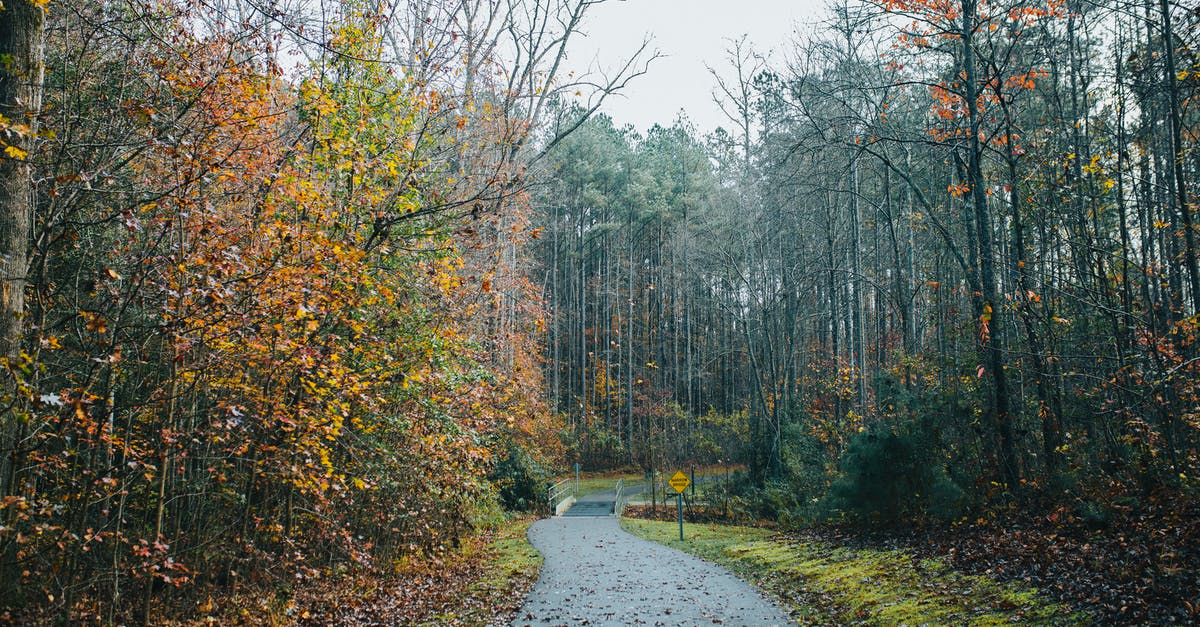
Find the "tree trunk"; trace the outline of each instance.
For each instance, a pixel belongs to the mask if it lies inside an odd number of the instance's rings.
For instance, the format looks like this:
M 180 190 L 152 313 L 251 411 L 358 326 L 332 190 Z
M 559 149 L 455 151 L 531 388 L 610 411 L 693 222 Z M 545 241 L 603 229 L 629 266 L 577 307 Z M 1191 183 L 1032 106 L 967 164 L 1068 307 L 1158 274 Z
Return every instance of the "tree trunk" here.
M 1184 249 L 1183 254 L 1191 300 L 1190 307 L 1183 299 L 1176 303 L 1183 312 L 1194 313 L 1200 300 L 1200 272 L 1198 268 L 1194 240 L 1195 236 L 1191 209 L 1187 201 L 1187 182 L 1183 168 L 1185 153 L 1182 136 L 1181 109 L 1175 58 L 1175 46 L 1171 12 L 1167 0 L 1159 0 L 1159 8 L 1162 20 L 1163 38 L 1163 51 L 1165 64 L 1164 87 L 1168 100 L 1170 125 L 1171 173 L 1173 184 L 1173 203 L 1182 223 Z
M 11 65 L 0 71 L 0 112 L 5 118 L 5 155 L 0 157 L 0 279 L 0 354 L 11 359 L 18 354 L 22 327 L 21 318 L 24 311 L 24 288 L 33 210 L 31 168 L 24 155 L 31 152 L 40 108 L 44 50 L 43 34 L 44 14 L 42 10 L 26 0 L 10 0 L 10 4 L 0 11 L 0 56 L 12 59 Z
M 979 279 L 981 295 L 979 306 L 982 322 L 988 326 L 981 334 L 985 364 L 992 381 L 990 413 L 998 436 L 997 451 L 1000 474 L 1010 489 L 1015 487 L 1018 476 L 1012 420 L 1009 384 L 1004 365 L 1003 305 L 998 301 L 990 216 L 988 214 L 985 193 L 986 182 L 982 170 L 983 148 L 981 140 L 981 114 L 978 104 L 978 78 L 973 46 L 974 23 L 978 9 L 976 0 L 963 0 L 962 52 L 966 102 L 969 125 L 967 175 L 978 243 L 979 257 Z
M 32 152 L 38 125 L 44 69 L 44 10 L 27 0 L 8 0 L 0 10 L 0 57 L 11 61 L 0 69 L 0 126 L 4 132 L 0 136 L 4 151 L 0 156 L 0 358 L 11 366 L 0 370 L 3 386 L 0 390 L 0 489 L 6 497 L 15 490 L 19 443 L 22 426 L 17 417 L 21 404 L 16 393 L 16 381 L 8 377 L 20 357 L 25 306 L 24 298 L 33 215 L 33 190 L 30 164 L 26 156 Z

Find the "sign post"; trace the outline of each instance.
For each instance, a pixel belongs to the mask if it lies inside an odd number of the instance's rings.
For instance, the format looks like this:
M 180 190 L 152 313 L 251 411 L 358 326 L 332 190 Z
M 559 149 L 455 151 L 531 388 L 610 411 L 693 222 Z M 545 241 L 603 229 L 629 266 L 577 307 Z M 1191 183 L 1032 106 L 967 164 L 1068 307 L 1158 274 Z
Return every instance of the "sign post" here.
M 684 539 L 683 529 L 682 508 L 682 494 L 687 489 L 691 482 L 689 478 L 681 471 L 677 471 L 670 479 L 668 483 L 677 493 L 677 506 L 679 530 L 679 536 L 680 540 Z

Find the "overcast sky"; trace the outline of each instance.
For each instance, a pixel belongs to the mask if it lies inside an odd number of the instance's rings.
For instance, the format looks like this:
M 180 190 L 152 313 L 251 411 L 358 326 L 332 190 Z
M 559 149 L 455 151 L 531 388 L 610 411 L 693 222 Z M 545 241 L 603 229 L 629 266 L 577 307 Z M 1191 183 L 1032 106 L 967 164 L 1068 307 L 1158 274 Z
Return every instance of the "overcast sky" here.
M 653 63 L 648 74 L 634 81 L 622 97 L 612 97 L 602 110 L 614 118 L 617 125 L 631 124 L 643 131 L 657 122 L 669 126 L 682 108 L 701 132 L 729 125 L 711 98 L 715 83 L 705 64 L 722 71 L 728 40 L 748 35 L 756 51 L 764 54 L 777 53 L 789 41 L 797 26 L 814 22 L 822 17 L 825 0 L 610 0 L 593 7 L 583 30 L 586 36 L 576 40 L 570 51 L 570 66 L 577 72 L 597 62 L 605 67 L 612 67 L 637 48 L 647 35 L 653 38 L 651 45 L 664 56 Z

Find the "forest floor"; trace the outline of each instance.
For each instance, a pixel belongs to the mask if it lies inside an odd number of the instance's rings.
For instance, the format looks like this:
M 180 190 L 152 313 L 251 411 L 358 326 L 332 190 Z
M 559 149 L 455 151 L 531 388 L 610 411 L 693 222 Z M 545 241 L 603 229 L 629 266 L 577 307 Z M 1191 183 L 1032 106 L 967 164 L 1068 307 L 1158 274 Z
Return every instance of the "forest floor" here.
M 310 604 L 299 625 L 368 625 L 471 626 L 504 624 L 517 610 L 537 578 L 543 562 L 541 555 L 529 544 L 526 533 L 534 519 L 526 516 L 483 535 L 450 559 L 430 562 L 383 581 L 371 580 L 361 589 L 353 592 L 345 590 L 346 581 L 336 580 L 339 590 L 313 591 L 324 603 Z
M 715 508 L 694 507 L 686 515 L 685 542 L 678 541 L 674 507 L 629 506 L 621 526 L 631 533 L 702 557 L 725 567 L 781 600 L 801 624 L 919 624 L 929 622 L 984 625 L 1017 622 L 1037 624 L 1196 624 L 1200 616 L 1200 512 L 1167 499 L 1150 499 L 1135 510 L 1119 511 L 1102 526 L 1064 506 L 1038 516 L 1022 511 L 950 525 L 882 528 L 824 525 L 785 529 L 770 524 L 748 525 L 726 518 Z M 346 572 L 307 583 L 287 598 L 249 588 L 172 613 L 190 618 L 174 625 L 504 625 L 513 619 L 539 575 L 543 560 L 525 536 L 534 518 L 525 516 L 463 543 L 456 551 L 382 575 L 377 572 Z M 596 485 L 614 483 L 616 477 L 592 477 Z
M 245 588 L 233 594 L 209 599 L 189 608 L 175 607 L 175 615 L 189 618 L 159 624 L 191 627 L 200 625 L 343 626 L 391 625 L 424 626 L 474 626 L 507 624 L 536 580 L 542 564 L 541 555 L 529 544 L 525 533 L 536 518 L 528 516 L 511 520 L 498 528 L 462 542 L 458 549 L 445 555 L 396 568 L 392 575 L 364 569 L 327 576 L 297 587 L 295 594 L 279 597 L 267 590 Z
M 989 577 L 962 573 L 936 558 L 922 557 L 904 550 L 846 546 L 841 543 L 777 533 L 774 529 L 699 523 L 685 524 L 683 541 L 678 538 L 678 527 L 673 522 L 626 519 L 623 526 L 630 532 L 722 564 L 777 597 L 791 609 L 794 620 L 803 625 L 922 624 L 997 625 L 1018 622 L 1045 625 L 1087 625 L 1090 619 L 1066 606 L 1042 598 L 1030 587 L 1013 583 L 999 583 Z
M 826 525 L 788 530 L 771 527 L 746 528 L 727 524 L 719 512 L 697 509 L 689 519 L 707 523 L 694 525 L 681 548 L 721 563 L 794 605 L 807 624 L 822 624 L 819 614 L 839 617 L 832 622 L 905 622 L 901 617 L 941 617 L 950 622 L 1030 621 L 1040 624 L 1193 624 L 1200 620 L 1200 518 L 1197 511 L 1151 501 L 1136 514 L 1128 513 L 1098 529 L 1061 508 L 1045 516 L 1009 515 L 951 525 L 898 528 L 872 528 Z M 649 507 L 627 507 L 627 530 L 673 545 L 678 544 L 674 507 L 651 511 Z M 750 532 L 753 540 L 737 539 Z

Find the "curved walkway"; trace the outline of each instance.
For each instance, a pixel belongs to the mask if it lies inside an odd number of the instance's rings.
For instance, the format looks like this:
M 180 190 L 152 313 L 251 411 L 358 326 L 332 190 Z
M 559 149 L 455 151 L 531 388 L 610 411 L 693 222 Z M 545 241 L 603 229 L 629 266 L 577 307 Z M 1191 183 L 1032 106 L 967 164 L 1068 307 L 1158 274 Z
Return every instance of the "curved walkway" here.
M 528 537 L 544 558 L 543 571 L 512 626 L 564 625 L 615 626 L 634 625 L 714 625 L 761 626 L 789 624 L 788 615 L 756 589 L 720 567 L 673 549 L 632 536 L 620 529 L 616 516 L 573 516 L 540 520 L 529 529 Z

